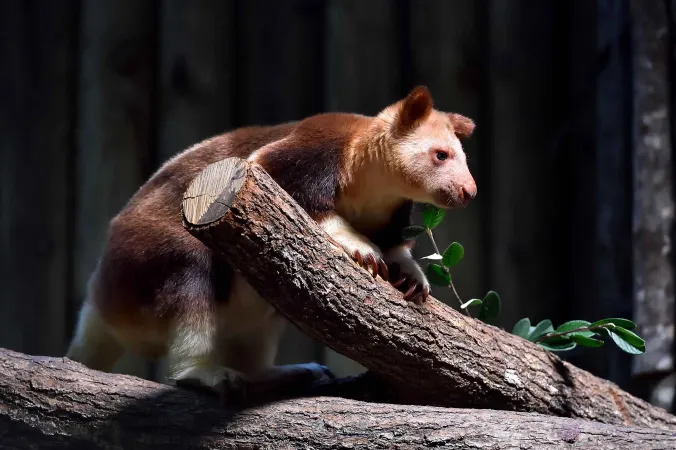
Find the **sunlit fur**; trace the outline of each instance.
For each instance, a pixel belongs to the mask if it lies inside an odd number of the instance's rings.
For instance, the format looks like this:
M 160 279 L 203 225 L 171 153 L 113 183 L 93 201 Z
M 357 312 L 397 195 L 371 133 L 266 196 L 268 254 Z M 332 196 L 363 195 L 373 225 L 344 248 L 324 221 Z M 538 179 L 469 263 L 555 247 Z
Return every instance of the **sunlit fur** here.
M 460 195 L 463 188 L 471 199 L 476 195 L 477 187 L 467 164 L 467 158 L 455 127 L 462 128 L 461 137 L 472 135 L 473 123 L 466 117 L 430 109 L 426 118 L 410 129 L 401 130 L 398 120 L 406 101 L 402 101 L 388 107 L 379 114 L 374 122 L 374 128 L 378 130 L 372 142 L 372 158 L 382 158 L 386 160 L 391 176 L 389 189 L 416 202 L 431 203 L 444 208 L 464 206 L 466 200 Z M 435 150 L 442 150 L 448 152 L 449 158 L 443 162 L 435 160 Z
M 419 87 L 374 117 L 342 113 L 319 114 L 299 121 L 274 126 L 242 128 L 202 141 L 169 160 L 139 189 L 110 224 L 103 252 L 92 277 L 67 356 L 93 368 L 109 371 L 125 348 L 153 359 L 167 355 L 174 380 L 193 379 L 209 387 L 238 383 L 242 378 L 295 383 L 328 377 L 327 369 L 315 364 L 272 366 L 285 320 L 237 273 L 213 255 L 211 251 L 184 229 L 181 220 L 181 199 L 190 182 L 208 165 L 229 157 L 246 158 L 262 166 L 325 231 L 348 254 L 373 255 L 400 266 L 401 272 L 421 286 L 430 286 L 411 254 L 412 241 L 402 239 L 402 229 L 411 224 L 412 201 L 429 202 L 445 207 L 464 206 L 477 192 L 458 137 L 468 137 L 474 131 L 473 121 L 461 115 L 436 111 L 427 88 Z M 435 149 L 449 152 L 446 161 L 435 160 Z

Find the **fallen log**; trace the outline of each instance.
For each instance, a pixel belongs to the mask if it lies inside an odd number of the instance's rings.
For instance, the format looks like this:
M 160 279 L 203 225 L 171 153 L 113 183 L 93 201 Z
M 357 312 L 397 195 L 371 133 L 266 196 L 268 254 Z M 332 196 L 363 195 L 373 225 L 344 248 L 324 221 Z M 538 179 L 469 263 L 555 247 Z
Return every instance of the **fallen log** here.
M 15 449 L 41 448 L 118 449 L 251 449 L 255 448 L 370 449 L 376 448 L 407 449 L 445 448 L 460 449 L 490 448 L 495 449 L 521 448 L 527 444 L 543 450 L 576 448 L 631 449 L 676 448 L 676 434 L 669 431 L 610 425 L 576 419 L 551 417 L 533 413 L 527 413 L 368 403 L 328 397 L 289 400 L 240 411 L 224 410 L 214 396 L 155 383 L 131 376 L 98 372 L 65 358 L 34 357 L 0 348 L 0 448 Z
M 236 158 L 230 158 L 207 167 L 193 182 L 185 193 L 183 205 L 185 227 L 241 273 L 257 291 L 301 330 L 336 351 L 355 360 L 380 377 L 390 390 L 391 402 L 412 404 L 525 411 L 557 416 L 581 418 L 606 423 L 676 430 L 676 417 L 621 390 L 618 386 L 562 361 L 555 355 L 521 338 L 463 315 L 433 298 L 421 306 L 404 301 L 401 293 L 383 280 L 375 279 L 330 244 L 325 233 L 261 167 Z

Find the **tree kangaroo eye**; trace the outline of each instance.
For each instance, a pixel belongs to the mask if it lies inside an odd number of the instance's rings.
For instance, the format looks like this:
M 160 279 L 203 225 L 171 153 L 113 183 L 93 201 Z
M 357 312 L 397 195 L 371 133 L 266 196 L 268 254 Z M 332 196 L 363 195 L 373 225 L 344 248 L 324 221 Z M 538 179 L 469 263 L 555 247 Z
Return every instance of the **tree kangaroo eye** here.
M 437 151 L 436 154 L 437 159 L 442 161 L 447 159 L 448 157 L 448 153 L 444 151 Z

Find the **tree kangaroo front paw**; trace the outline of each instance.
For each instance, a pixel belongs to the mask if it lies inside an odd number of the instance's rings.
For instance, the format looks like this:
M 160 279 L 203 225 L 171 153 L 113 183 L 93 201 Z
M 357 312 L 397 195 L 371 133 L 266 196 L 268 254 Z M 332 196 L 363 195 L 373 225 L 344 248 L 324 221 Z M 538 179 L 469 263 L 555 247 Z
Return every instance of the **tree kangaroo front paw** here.
M 385 281 L 389 280 L 389 271 L 385 262 L 377 251 L 370 251 L 363 249 L 348 249 L 346 251 L 360 266 L 369 271 L 374 279 L 379 274 Z
M 386 258 L 390 274 L 391 284 L 396 288 L 403 292 L 405 300 L 412 301 L 417 303 L 426 301 L 431 291 L 429 283 L 424 273 L 418 264 L 412 257 L 408 248 L 398 248 L 387 253 Z
M 386 282 L 389 278 L 389 271 L 387 265 L 383 259 L 380 250 L 373 245 L 361 239 L 342 236 L 330 237 L 330 239 L 336 247 L 343 250 L 350 257 L 362 267 L 371 273 L 374 278 L 379 274 Z
M 320 224 L 329 237 L 333 245 L 342 250 L 362 267 L 369 271 L 374 279 L 379 274 L 383 279 L 388 280 L 388 269 L 383 259 L 381 250 L 374 245 L 364 236 L 358 232 L 347 222 L 341 217 L 337 215 L 332 215 L 321 220 Z
M 431 291 L 429 283 L 422 271 L 413 271 L 407 272 L 402 269 L 399 263 L 393 263 L 390 267 L 390 271 L 392 274 L 392 280 L 391 284 L 396 288 L 403 292 L 405 300 L 416 302 L 425 302 Z

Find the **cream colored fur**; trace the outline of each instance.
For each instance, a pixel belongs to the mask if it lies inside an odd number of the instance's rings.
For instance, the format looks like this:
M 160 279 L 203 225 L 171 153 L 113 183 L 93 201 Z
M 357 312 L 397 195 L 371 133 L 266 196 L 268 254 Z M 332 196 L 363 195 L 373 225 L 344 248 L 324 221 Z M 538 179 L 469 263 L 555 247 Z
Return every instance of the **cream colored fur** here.
M 221 391 L 230 387 L 241 386 L 245 380 L 273 383 L 277 380 L 281 383 L 289 382 L 295 376 L 308 374 L 318 380 L 326 379 L 327 375 L 323 367 L 313 363 L 284 366 L 273 366 L 278 344 L 284 330 L 286 321 L 282 316 L 278 315 L 270 304 L 260 297 L 241 275 L 233 276 L 230 298 L 212 317 L 205 317 L 199 322 L 187 320 L 173 324 L 172 331 L 165 342 L 170 372 L 170 380 L 198 384 Z M 141 349 L 123 331 L 112 328 L 103 321 L 92 298 L 87 298 L 81 309 L 75 335 L 66 356 L 91 368 L 109 372 L 122 354 L 125 347 Z
M 115 364 L 124 352 L 123 346 L 117 341 L 91 301 L 85 301 L 80 310 L 74 336 L 67 351 L 67 357 L 83 364 L 92 369 L 108 372 L 112 370 Z
M 325 219 L 320 221 L 320 225 L 329 236 L 330 236 L 339 244 L 351 255 L 358 251 L 364 257 L 371 254 L 375 257 L 382 258 L 382 254 L 380 249 L 372 243 L 364 236 L 357 232 L 349 223 L 339 216 L 330 216 Z

